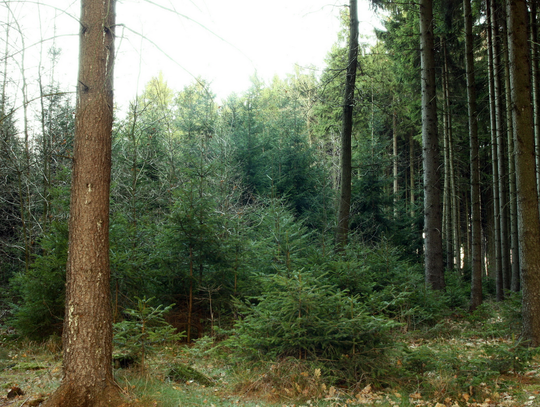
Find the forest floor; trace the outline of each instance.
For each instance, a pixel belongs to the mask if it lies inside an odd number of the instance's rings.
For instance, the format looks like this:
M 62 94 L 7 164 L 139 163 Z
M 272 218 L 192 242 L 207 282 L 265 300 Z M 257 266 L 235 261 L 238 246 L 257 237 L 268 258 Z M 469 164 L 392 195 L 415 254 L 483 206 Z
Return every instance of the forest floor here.
M 115 376 L 126 397 L 126 406 L 160 406 L 167 407 L 190 406 L 258 406 L 303 407 L 322 406 L 334 407 L 349 406 L 424 406 L 445 407 L 540 406 L 540 357 L 520 348 L 508 337 L 494 335 L 488 330 L 498 324 L 487 321 L 478 326 L 462 318 L 447 319 L 430 330 L 396 334 L 396 339 L 407 346 L 407 351 L 393 359 L 394 369 L 376 381 L 364 381 L 353 387 L 346 388 L 325 383 L 325 374 L 308 363 L 294 359 L 254 364 L 234 362 L 223 352 L 213 352 L 210 339 L 204 339 L 194 346 L 172 345 L 161 347 L 148 358 L 142 372 L 140 366 L 115 369 Z M 4 330 L 0 332 L 0 406 L 38 406 L 59 385 L 61 378 L 61 352 L 58 338 L 39 344 L 27 342 L 13 342 Z M 171 379 L 171 367 L 190 366 L 204 375 Z M 407 379 L 398 376 L 405 366 L 409 367 Z

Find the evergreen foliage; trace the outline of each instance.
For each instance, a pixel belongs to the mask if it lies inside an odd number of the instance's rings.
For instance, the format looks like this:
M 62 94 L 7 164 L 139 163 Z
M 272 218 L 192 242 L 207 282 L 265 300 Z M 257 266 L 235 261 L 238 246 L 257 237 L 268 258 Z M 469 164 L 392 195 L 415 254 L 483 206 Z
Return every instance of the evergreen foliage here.
M 151 306 L 152 298 L 136 298 L 137 303 L 135 308 L 131 308 L 124 311 L 126 319 L 120 322 L 114 323 L 114 338 L 113 342 L 123 351 L 132 356 L 141 364 L 141 369 L 144 370 L 145 357 L 153 351 L 157 345 L 178 340 L 185 336 L 183 332 L 176 332 L 176 329 L 167 323 L 164 318 L 165 314 L 170 311 L 174 304 L 166 307 L 159 305 L 156 307 Z
M 227 345 L 249 358 L 272 358 L 290 356 L 336 362 L 350 357 L 358 369 L 364 371 L 371 371 L 375 366 L 375 358 L 380 360 L 389 341 L 389 329 L 398 326 L 395 322 L 383 316 L 372 316 L 367 306 L 358 298 L 325 283 L 321 277 L 314 277 L 310 272 L 299 270 L 293 272 L 288 276 L 278 274 L 260 280 L 264 286 L 262 295 L 248 300 L 244 303 L 237 301 L 238 311 L 242 318 L 236 322 L 233 335 L 226 341 Z

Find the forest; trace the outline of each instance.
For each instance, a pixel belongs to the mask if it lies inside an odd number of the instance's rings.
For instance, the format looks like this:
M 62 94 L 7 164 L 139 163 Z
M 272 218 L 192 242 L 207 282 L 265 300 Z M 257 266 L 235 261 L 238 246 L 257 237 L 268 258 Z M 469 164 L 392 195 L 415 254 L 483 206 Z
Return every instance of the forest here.
M 537 0 L 439 1 L 397 2 L 377 0 L 370 5 L 383 16 L 372 40 L 358 35 L 357 0 L 341 7 L 341 29 L 321 71 L 296 65 L 287 76 L 266 81 L 253 74 L 250 89 L 218 100 L 209 81 L 200 75 L 181 89 L 172 89 L 161 72 L 149 81 L 124 111 L 113 109 L 114 1 L 82 0 L 78 94 L 69 93 L 53 74 L 39 77 L 39 99 L 18 101 L 8 92 L 19 53 L 1 55 L 0 153 L 0 406 L 352 406 L 537 406 L 540 389 L 540 53 Z M 17 35 L 16 24 L 5 24 L 4 42 Z M 52 66 L 61 51 L 53 47 L 47 52 Z

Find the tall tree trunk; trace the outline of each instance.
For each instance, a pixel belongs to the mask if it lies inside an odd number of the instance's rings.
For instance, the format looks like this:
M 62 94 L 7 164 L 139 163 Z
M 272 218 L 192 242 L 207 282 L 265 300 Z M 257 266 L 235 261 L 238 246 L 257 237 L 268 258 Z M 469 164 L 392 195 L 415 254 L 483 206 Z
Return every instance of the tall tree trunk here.
M 533 113 L 535 143 L 536 165 L 537 189 L 537 193 L 540 197 L 540 61 L 539 63 L 540 54 L 538 42 L 538 28 L 537 17 L 538 7 L 537 0 L 530 0 L 530 32 L 531 38 L 530 45 L 531 59 L 532 77 Z
M 75 127 L 75 141 L 71 192 L 69 253 L 67 267 L 66 304 L 63 337 L 64 376 L 60 387 L 45 404 L 45 406 L 87 407 L 94 406 L 112 406 L 120 404 L 119 393 L 112 374 L 112 311 L 110 293 L 109 241 L 109 200 L 111 161 L 111 138 L 113 114 L 113 85 L 115 0 L 83 0 L 81 6 L 80 54 Z
M 516 187 L 515 160 L 513 134 L 513 128 L 510 81 L 509 57 L 508 50 L 508 38 L 507 19 L 505 18 L 503 22 L 504 32 L 503 36 L 504 44 L 504 50 L 505 86 L 506 90 L 505 94 L 506 98 L 507 145 L 508 167 L 509 209 L 510 237 L 511 282 L 510 289 L 515 292 L 520 291 L 521 281 L 519 259 L 519 244 L 518 229 L 517 208 Z
M 342 134 L 341 167 L 341 187 L 339 204 L 338 221 L 336 236 L 336 242 L 338 249 L 342 249 L 346 245 L 348 236 L 351 197 L 352 167 L 352 149 L 351 142 L 353 119 L 354 97 L 354 92 L 358 59 L 358 31 L 357 0 L 350 0 L 350 27 L 349 50 L 345 89 L 344 96 Z
M 508 225 L 508 190 L 507 185 L 505 140 L 504 123 L 506 116 L 504 113 L 504 101 L 502 91 L 502 78 L 503 72 L 501 61 L 501 39 L 499 35 L 500 30 L 501 10 L 497 8 L 495 0 L 491 0 L 491 4 L 492 26 L 491 25 L 492 35 L 493 76 L 495 107 L 496 131 L 497 140 L 496 145 L 497 151 L 496 155 L 498 191 L 499 195 L 498 199 L 499 207 L 498 211 L 499 215 L 500 247 L 502 286 L 503 290 L 510 290 L 510 285 L 509 236 Z
M 432 0 L 420 0 L 420 37 L 421 59 L 422 109 L 422 128 L 424 195 L 424 223 L 425 245 L 425 278 L 427 286 L 438 291 L 445 288 L 443 260 L 441 227 L 442 229 L 441 202 L 441 195 L 439 165 L 440 160 L 437 127 L 436 87 L 435 77 L 434 44 Z
M 445 179 L 448 178 L 449 192 L 449 228 L 448 239 L 452 240 L 451 248 L 452 248 L 450 255 L 452 260 L 448 267 L 454 268 L 460 271 L 461 260 L 461 256 L 459 238 L 459 217 L 458 194 L 455 181 L 456 177 L 452 130 L 452 116 L 450 106 L 450 82 L 448 64 L 448 57 L 446 45 L 446 41 L 444 39 L 442 43 L 443 53 L 443 93 L 444 113 L 446 117 L 444 131 L 447 142 L 448 173 Z
M 393 123 L 392 127 L 393 131 L 393 197 L 394 213 L 394 217 L 397 218 L 398 214 L 398 209 L 397 209 L 399 186 L 398 183 L 398 153 L 397 130 L 397 112 L 394 110 L 392 115 Z
M 481 205 L 479 152 L 478 129 L 476 98 L 475 72 L 474 67 L 474 47 L 472 31 L 472 13 L 470 0 L 463 0 L 465 35 L 465 43 L 466 53 L 465 57 L 466 67 L 467 92 L 468 102 L 468 114 L 470 149 L 471 205 L 471 288 L 470 310 L 473 311 L 482 303 L 482 266 Z
M 530 56 L 528 50 L 528 41 L 527 24 L 528 20 L 526 0 L 507 0 L 510 72 L 514 128 L 518 209 L 518 220 L 520 244 L 520 259 L 522 282 L 522 293 L 523 337 L 536 347 L 540 345 L 540 274 L 540 224 L 536 183 L 534 134 L 531 104 L 531 97 Z
M 446 88 L 447 82 L 445 62 L 442 67 L 442 86 L 443 90 L 442 94 L 443 100 L 442 118 L 443 130 L 443 162 L 444 168 L 443 199 L 443 210 L 442 214 L 443 218 L 442 231 L 443 244 L 445 245 L 446 263 L 446 269 L 454 269 L 453 227 L 452 229 L 452 193 L 450 185 L 451 173 L 450 166 L 451 158 L 450 160 L 449 123 L 449 117 L 448 106 L 446 98 L 447 96 Z M 444 49 L 445 45 L 444 41 L 441 37 L 441 48 Z
M 495 24 L 491 4 L 495 0 L 487 0 L 487 6 L 486 6 L 488 22 L 488 60 L 490 115 L 491 131 L 492 184 L 493 208 L 493 225 L 494 273 L 496 277 L 496 297 L 498 301 L 502 301 L 504 297 L 503 272 L 502 267 L 500 228 L 500 216 L 498 171 L 497 156 L 498 151 L 497 146 L 497 130 L 498 126 L 497 119 L 497 101 L 495 89 L 495 76 L 494 49 L 493 42 L 494 42 L 492 26 Z
M 415 175 L 414 164 L 415 160 L 414 153 L 414 133 L 412 129 L 409 135 L 409 161 L 410 183 L 410 215 L 413 219 L 415 215 Z

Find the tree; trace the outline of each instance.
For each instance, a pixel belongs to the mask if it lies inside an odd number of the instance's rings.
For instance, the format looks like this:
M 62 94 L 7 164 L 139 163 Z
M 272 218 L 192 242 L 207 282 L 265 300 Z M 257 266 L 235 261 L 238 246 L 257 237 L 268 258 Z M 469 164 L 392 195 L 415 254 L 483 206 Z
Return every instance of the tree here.
M 467 93 L 468 99 L 469 136 L 470 140 L 470 167 L 471 189 L 471 241 L 471 262 L 472 266 L 471 277 L 471 297 L 470 308 L 473 312 L 482 302 L 482 294 L 481 233 L 480 179 L 479 156 L 478 128 L 474 66 L 474 60 L 472 26 L 472 13 L 470 0 L 463 0 L 463 8 L 465 28 L 466 66 Z
M 354 98 L 354 94 L 357 68 L 358 64 L 358 28 L 357 5 L 356 0 L 350 0 L 350 21 L 349 50 L 343 107 L 342 139 L 341 162 L 341 187 L 339 203 L 338 221 L 336 235 L 336 242 L 338 247 L 342 247 L 346 244 L 348 235 L 350 208 L 352 188 L 352 153 L 351 142 L 353 118 Z
M 536 189 L 535 166 L 535 153 L 533 123 L 531 104 L 531 94 L 530 59 L 528 49 L 527 16 L 527 4 L 525 0 L 507 0 L 509 57 L 511 86 L 513 107 L 514 140 L 515 146 L 518 214 L 518 229 L 520 245 L 520 259 L 522 283 L 523 338 L 530 341 L 532 346 L 536 347 L 540 345 L 540 298 L 537 294 L 540 290 L 540 237 L 540 222 Z
M 112 375 L 112 315 L 110 294 L 109 243 L 109 199 L 111 160 L 111 139 L 113 115 L 113 86 L 115 1 L 82 0 L 81 13 L 80 52 L 76 115 L 69 232 L 69 250 L 66 279 L 66 306 L 63 335 L 63 354 L 64 372 L 62 384 L 44 405 L 48 407 L 67 406 L 112 406 L 120 404 L 120 397 Z
M 437 127 L 437 116 L 435 70 L 434 49 L 433 14 L 433 7 L 432 0 L 420 0 L 420 32 L 421 66 L 422 106 L 422 132 L 424 185 L 424 222 L 425 244 L 425 272 L 426 284 L 433 289 L 440 290 L 445 288 L 442 248 L 442 237 L 441 194 L 439 168 L 439 149 Z

